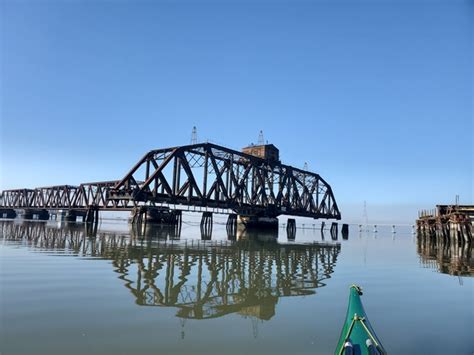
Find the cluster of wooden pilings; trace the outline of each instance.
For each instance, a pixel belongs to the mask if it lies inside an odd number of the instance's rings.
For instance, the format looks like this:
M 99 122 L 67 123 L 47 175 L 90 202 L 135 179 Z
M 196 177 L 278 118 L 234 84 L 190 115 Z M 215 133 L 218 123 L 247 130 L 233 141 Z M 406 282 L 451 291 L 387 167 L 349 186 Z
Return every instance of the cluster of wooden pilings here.
M 438 205 L 435 210 L 429 210 L 420 211 L 419 216 L 416 222 L 418 235 L 422 237 L 426 237 L 434 239 L 440 243 L 452 243 L 457 245 L 461 245 L 465 243 L 470 244 L 473 239 L 474 206 L 456 206 Z

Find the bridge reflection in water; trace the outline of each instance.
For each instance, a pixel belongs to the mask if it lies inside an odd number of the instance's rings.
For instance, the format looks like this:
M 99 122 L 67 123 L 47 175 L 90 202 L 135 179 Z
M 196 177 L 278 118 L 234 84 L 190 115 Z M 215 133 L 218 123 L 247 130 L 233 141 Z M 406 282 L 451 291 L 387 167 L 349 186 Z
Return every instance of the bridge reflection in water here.
M 85 257 L 97 257 L 111 260 L 115 271 L 133 296 L 136 303 L 142 306 L 178 307 L 176 316 L 183 319 L 207 319 L 219 317 L 232 313 L 268 320 L 275 314 L 275 307 L 280 297 L 312 295 L 316 293 L 316 289 L 326 285 L 326 280 L 331 277 L 340 251 L 340 244 L 279 244 L 273 235 L 240 234 L 235 241 L 170 240 L 169 231 L 158 229 L 145 233 L 157 238 L 144 238 L 133 229 L 129 232 L 109 232 L 100 230 L 92 233 L 80 224 L 61 226 L 38 222 L 17 223 L 6 221 L 0 223 L 1 238 L 5 241 L 17 241 L 27 246 Z

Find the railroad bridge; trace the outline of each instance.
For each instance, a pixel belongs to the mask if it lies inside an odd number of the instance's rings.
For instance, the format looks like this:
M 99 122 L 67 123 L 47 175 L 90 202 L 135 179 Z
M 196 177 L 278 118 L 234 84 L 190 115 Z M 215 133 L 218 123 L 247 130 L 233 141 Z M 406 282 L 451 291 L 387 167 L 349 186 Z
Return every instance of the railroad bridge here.
M 239 152 L 210 142 L 148 151 L 122 179 L 102 182 L 84 183 L 77 186 L 67 185 L 6 190 L 0 194 L 0 218 L 14 218 L 20 209 L 25 219 L 48 219 L 52 215 L 64 214 L 66 220 L 75 221 L 79 215 L 87 222 L 97 221 L 99 211 L 132 211 L 132 222 L 143 221 L 177 223 L 183 210 L 203 212 L 203 223 L 212 222 L 212 213 L 228 213 L 230 223 L 239 221 L 248 226 L 278 225 L 277 216 L 283 215 L 340 220 L 341 216 L 331 187 L 319 174 L 280 163 L 278 149 L 272 145 L 252 145 Z

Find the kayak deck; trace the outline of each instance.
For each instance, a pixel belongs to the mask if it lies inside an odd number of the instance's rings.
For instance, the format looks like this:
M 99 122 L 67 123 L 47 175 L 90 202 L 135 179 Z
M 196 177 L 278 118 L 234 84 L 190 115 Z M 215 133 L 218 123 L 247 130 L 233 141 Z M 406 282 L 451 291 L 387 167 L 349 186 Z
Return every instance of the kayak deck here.
M 386 352 L 371 326 L 360 299 L 360 295 L 362 295 L 362 291 L 360 287 L 353 284 L 350 288 L 349 302 L 345 321 L 337 347 L 334 355 L 349 354 L 359 355 L 372 354 L 377 354 L 384 355 Z

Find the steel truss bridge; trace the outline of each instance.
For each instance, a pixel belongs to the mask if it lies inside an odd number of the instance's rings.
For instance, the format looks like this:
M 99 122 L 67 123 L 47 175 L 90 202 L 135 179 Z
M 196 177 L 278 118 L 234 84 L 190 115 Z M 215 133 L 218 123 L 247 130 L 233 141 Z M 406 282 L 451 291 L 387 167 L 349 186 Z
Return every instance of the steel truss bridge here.
M 315 218 L 340 219 L 341 215 L 330 185 L 318 174 L 282 164 L 278 161 L 266 159 L 243 153 L 210 143 L 199 144 L 154 150 L 145 154 L 121 180 L 90 183 L 85 183 L 78 186 L 65 185 L 25 189 L 5 190 L 0 195 L 0 209 L 92 210 L 119 210 L 128 211 L 141 206 L 166 206 L 180 209 L 178 206 L 234 212 L 244 216 L 254 216 L 275 217 L 282 214 Z

